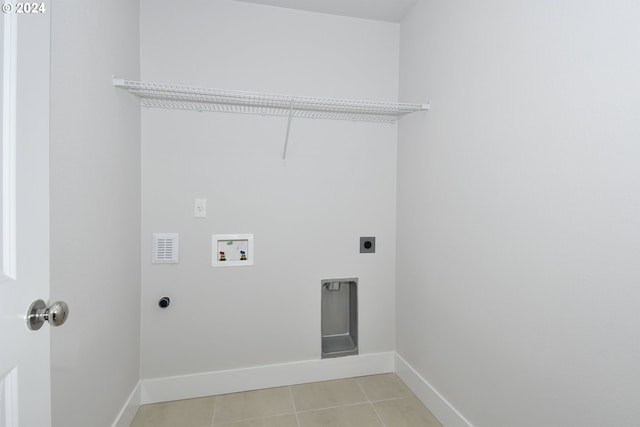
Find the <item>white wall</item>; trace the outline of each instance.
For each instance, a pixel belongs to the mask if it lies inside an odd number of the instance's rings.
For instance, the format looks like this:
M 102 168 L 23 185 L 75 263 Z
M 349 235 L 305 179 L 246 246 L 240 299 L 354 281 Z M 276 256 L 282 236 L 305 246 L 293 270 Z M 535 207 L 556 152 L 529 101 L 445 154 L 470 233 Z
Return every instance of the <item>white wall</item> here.
M 53 422 L 56 427 L 99 427 L 111 425 L 139 380 L 140 231 L 140 110 L 135 100 L 123 91 L 112 87 L 111 77 L 113 73 L 131 78 L 139 77 L 139 4 L 134 1 L 88 1 L 56 0 L 52 6 L 51 75 L 51 297 L 69 302 L 70 317 L 65 326 L 51 330 L 53 401 Z
M 431 98 L 434 105 L 427 118 L 411 116 L 401 122 L 399 132 L 397 299 L 397 352 L 475 426 L 631 426 L 640 424 L 640 381 L 638 336 L 640 288 L 640 143 L 640 43 L 640 3 L 632 1 L 510 1 L 421 0 L 401 25 L 400 99 L 407 102 Z
M 360 353 L 391 352 L 394 348 L 394 300 L 396 125 L 298 119 L 293 122 L 286 162 L 281 159 L 287 118 L 152 109 L 143 111 L 143 207 L 142 378 L 154 378 L 320 358 L 320 280 L 326 278 L 359 277 Z M 290 10 L 229 1 L 186 1 L 175 7 L 175 2 L 143 0 L 141 11 L 141 67 L 143 80 L 220 88 L 361 99 L 396 100 L 398 80 L 399 25 Z M 255 266 L 249 267 L 211 268 L 211 233 L 255 233 Z M 180 263 L 176 265 L 150 265 L 152 232 L 180 232 Z M 377 254 L 364 256 L 358 253 L 359 236 L 377 236 Z M 209 213 L 207 219 L 193 219 L 194 198 L 207 198 Z M 172 305 L 163 311 L 156 304 L 163 294 L 172 297 Z

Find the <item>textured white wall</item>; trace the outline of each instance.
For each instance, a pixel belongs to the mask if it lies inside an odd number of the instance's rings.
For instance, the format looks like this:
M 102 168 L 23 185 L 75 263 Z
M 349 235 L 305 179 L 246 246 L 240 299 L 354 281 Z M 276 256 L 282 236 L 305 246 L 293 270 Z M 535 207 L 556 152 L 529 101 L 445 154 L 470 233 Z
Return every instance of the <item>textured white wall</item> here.
M 326 278 L 359 277 L 360 350 L 362 354 L 394 350 L 394 300 L 396 125 L 301 119 L 293 120 L 287 160 L 281 160 L 287 118 L 152 109 L 143 111 L 143 208 L 142 377 L 151 378 L 320 358 L 320 280 Z M 229 1 L 188 1 L 178 4 L 167 0 L 141 2 L 141 63 L 143 80 L 220 88 L 361 99 L 396 100 L 398 80 L 399 25 L 304 12 Z M 255 266 L 211 268 L 211 234 L 255 233 Z M 180 265 L 150 265 L 152 232 L 180 232 Z M 377 236 L 377 255 L 362 255 L 358 253 L 359 236 Z M 194 198 L 208 199 L 208 218 L 193 219 Z M 158 309 L 157 300 L 165 294 L 173 299 L 169 310 Z
M 421 0 L 401 25 L 400 99 L 408 101 L 434 100 L 427 118 L 411 116 L 401 122 L 399 132 L 397 299 L 397 351 L 474 425 L 491 427 L 538 426 L 631 426 L 640 424 L 639 360 L 640 240 L 640 85 L 637 77 L 640 73 L 640 3 L 632 1 L 502 1 Z
M 68 301 L 70 317 L 65 326 L 51 330 L 53 424 L 57 427 L 110 426 L 139 380 L 140 279 L 140 108 L 130 95 L 111 86 L 112 73 L 136 79 L 139 75 L 139 6 L 137 1 L 84 1 L 56 0 L 52 6 L 51 69 L 51 296 Z

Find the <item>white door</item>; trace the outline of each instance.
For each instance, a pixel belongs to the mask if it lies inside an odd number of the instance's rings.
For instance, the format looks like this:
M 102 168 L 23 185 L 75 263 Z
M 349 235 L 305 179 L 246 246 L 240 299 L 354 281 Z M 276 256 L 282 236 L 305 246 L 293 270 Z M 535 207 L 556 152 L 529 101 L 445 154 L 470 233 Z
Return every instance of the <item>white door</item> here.
M 0 32 L 2 55 L 2 143 L 1 204 L 0 208 L 2 245 L 0 255 L 0 427 L 47 427 L 51 426 L 49 325 L 45 324 L 39 331 L 32 331 L 27 328 L 26 318 L 27 310 L 34 300 L 41 299 L 48 302 L 49 294 L 49 76 L 50 4 L 46 1 L 43 8 L 34 13 L 31 3 L 28 11 L 14 1 L 3 1 Z

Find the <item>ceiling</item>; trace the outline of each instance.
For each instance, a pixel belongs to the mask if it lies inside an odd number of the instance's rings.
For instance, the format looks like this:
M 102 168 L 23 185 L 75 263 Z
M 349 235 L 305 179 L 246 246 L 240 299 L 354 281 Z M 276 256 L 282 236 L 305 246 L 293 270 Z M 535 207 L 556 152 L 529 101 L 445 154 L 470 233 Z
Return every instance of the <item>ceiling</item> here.
M 418 0 L 237 0 L 239 1 L 308 11 L 367 19 L 399 23 L 409 10 Z

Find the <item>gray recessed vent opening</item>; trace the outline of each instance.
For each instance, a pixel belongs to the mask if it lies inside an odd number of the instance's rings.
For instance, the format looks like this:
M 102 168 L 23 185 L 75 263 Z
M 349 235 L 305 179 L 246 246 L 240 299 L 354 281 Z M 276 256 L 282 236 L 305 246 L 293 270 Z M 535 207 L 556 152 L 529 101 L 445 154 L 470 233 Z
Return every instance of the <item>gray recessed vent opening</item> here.
M 321 281 L 322 305 L 321 310 L 322 358 L 330 358 L 358 354 L 358 321 L 357 298 L 357 278 L 349 278 L 347 279 L 327 279 Z

